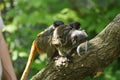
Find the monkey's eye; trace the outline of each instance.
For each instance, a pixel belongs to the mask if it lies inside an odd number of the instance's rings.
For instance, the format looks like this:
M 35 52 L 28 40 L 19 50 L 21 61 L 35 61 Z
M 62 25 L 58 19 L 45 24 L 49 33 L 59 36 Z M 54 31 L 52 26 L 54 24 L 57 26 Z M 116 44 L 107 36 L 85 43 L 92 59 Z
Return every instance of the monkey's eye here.
M 63 37 L 60 35 L 56 38 L 61 39 Z

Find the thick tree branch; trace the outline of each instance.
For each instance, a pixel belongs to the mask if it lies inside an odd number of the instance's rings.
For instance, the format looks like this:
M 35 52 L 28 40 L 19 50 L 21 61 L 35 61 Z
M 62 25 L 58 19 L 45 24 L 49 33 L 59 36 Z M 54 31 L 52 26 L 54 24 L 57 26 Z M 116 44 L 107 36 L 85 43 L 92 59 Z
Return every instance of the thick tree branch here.
M 81 56 L 76 55 L 78 54 L 73 55 L 73 62 L 65 62 L 65 64 L 60 65 L 59 66 L 57 62 L 60 62 L 66 58 L 63 57 L 59 57 L 58 60 L 53 61 L 49 63 L 46 67 L 32 78 L 32 80 L 82 80 L 86 77 L 89 76 L 93 77 L 97 75 L 97 73 L 102 71 L 113 61 L 117 58 L 120 53 L 120 14 L 114 18 L 114 19 L 105 29 L 94 38 L 88 42 L 88 50 L 86 54 L 84 50 L 81 51 Z M 81 43 L 81 48 L 83 48 L 85 47 L 85 43 L 83 43 L 82 45 Z

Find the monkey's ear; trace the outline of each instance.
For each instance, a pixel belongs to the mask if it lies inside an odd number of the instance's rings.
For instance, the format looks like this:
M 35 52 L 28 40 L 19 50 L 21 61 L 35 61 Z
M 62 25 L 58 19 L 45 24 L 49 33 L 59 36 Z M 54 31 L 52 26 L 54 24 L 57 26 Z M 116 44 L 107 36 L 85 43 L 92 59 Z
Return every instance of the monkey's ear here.
M 59 26 L 64 24 L 64 22 L 59 20 L 57 20 L 53 22 L 53 25 L 55 28 Z
M 81 25 L 80 22 L 75 22 L 68 24 L 73 28 L 78 30 L 79 29 Z

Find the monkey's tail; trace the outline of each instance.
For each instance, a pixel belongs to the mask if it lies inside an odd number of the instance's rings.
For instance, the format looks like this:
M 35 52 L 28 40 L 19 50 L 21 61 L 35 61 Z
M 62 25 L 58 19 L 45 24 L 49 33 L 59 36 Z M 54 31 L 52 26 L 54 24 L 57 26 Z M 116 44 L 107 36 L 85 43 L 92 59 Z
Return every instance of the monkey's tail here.
M 21 78 L 21 80 L 26 80 L 28 74 L 30 69 L 31 64 L 34 58 L 36 51 L 36 42 L 34 40 L 31 47 L 31 49 L 30 53 L 27 64 Z

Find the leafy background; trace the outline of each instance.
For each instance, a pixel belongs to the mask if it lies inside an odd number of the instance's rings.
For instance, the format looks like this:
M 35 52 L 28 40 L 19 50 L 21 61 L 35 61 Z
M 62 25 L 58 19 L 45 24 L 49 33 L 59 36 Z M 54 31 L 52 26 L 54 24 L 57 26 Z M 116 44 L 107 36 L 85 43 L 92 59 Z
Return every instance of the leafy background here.
M 90 39 L 96 36 L 100 31 L 104 29 L 107 24 L 120 12 L 120 0 L 0 0 L 0 8 L 2 11 L 2 16 L 6 25 L 3 31 L 4 35 L 9 47 L 9 50 L 11 54 L 11 58 L 13 62 L 14 68 L 17 76 L 19 80 L 21 76 L 28 58 L 32 42 L 36 37 L 37 34 L 42 31 L 46 28 L 50 26 L 55 20 L 61 20 L 65 22 L 66 24 L 74 21 L 78 21 L 82 24 L 81 27 L 81 28 L 86 30 L 89 36 L 89 40 Z M 89 77 L 84 80 L 120 80 L 120 58 L 119 58 L 113 62 L 110 66 L 105 69 L 105 73 L 102 75 L 94 79 L 92 79 Z M 34 75 L 41 69 L 46 66 L 47 60 L 46 55 L 39 55 L 37 54 L 31 68 L 28 78 L 29 79 Z

